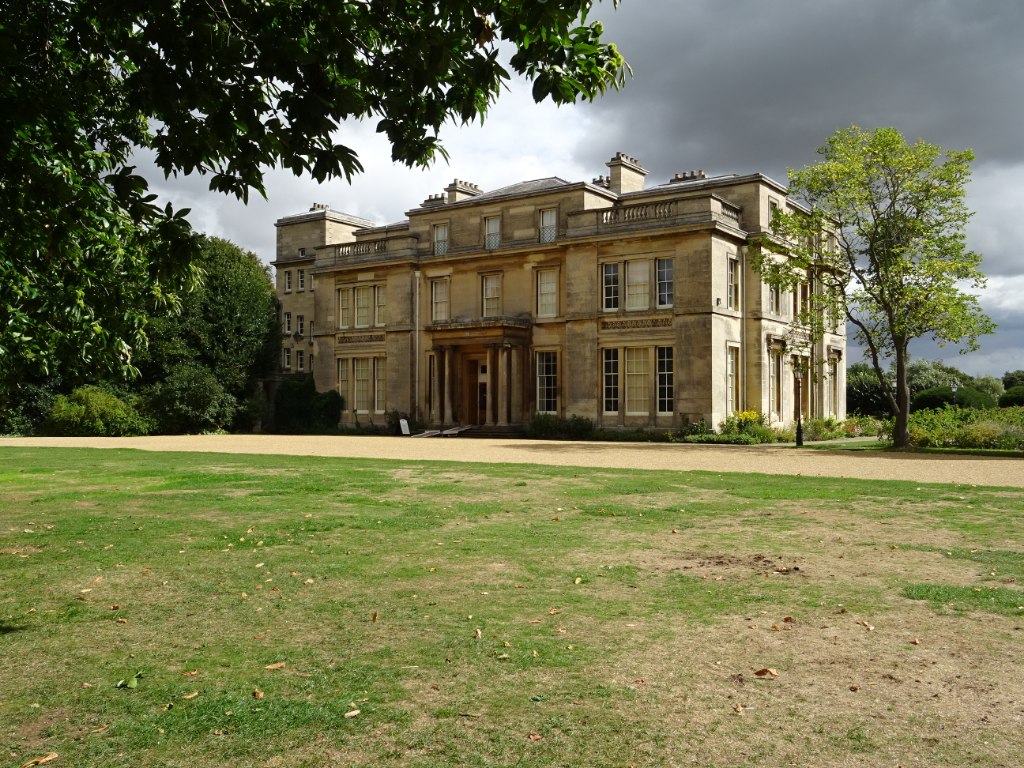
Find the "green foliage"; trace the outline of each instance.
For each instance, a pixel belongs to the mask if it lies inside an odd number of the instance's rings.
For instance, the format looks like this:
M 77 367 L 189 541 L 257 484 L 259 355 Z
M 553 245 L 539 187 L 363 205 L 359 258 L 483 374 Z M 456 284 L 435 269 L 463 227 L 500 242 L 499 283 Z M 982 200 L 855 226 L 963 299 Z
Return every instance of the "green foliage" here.
M 337 431 L 344 404 L 341 395 L 336 391 L 317 392 L 312 376 L 307 376 L 300 379 L 290 379 L 279 383 L 275 396 L 275 408 L 274 431 L 280 433 L 304 434 L 329 433 Z
M 873 436 L 878 434 L 881 427 L 881 423 L 878 419 L 871 416 L 849 416 L 842 422 L 842 427 L 847 436 Z
M 843 423 L 833 418 L 814 418 L 806 420 L 803 424 L 804 434 L 804 439 L 811 441 L 823 441 L 837 439 L 845 437 L 847 433 Z
M 916 393 L 912 401 L 911 411 L 942 408 L 947 405 L 965 408 L 988 409 L 995 407 L 997 401 L 989 394 L 970 387 L 960 386 L 955 394 L 950 386 L 938 386 Z
M 917 393 L 927 389 L 945 386 L 950 386 L 954 383 L 963 384 L 973 381 L 972 377 L 956 368 L 937 361 L 932 361 L 921 359 L 915 359 L 908 363 L 906 369 L 907 383 L 912 397 Z
M 916 411 L 910 415 L 909 428 L 912 446 L 926 448 L 943 448 L 1024 450 L 1024 407 L 995 408 L 986 410 L 973 408 L 960 408 L 947 406 L 940 409 L 927 409 Z M 885 423 L 881 436 L 885 439 L 892 440 L 892 421 Z
M 811 306 L 797 318 L 804 338 L 812 342 L 828 333 L 831 318 L 845 313 L 876 374 L 895 419 L 894 436 L 896 446 L 906 446 L 910 394 L 907 380 L 908 348 L 912 339 L 930 338 L 941 344 L 958 343 L 968 350 L 977 349 L 979 336 L 992 332 L 995 324 L 981 311 L 975 291 L 985 285 L 980 255 L 966 249 L 965 227 L 971 215 L 964 202 L 973 152 L 946 150 L 920 140 L 910 145 L 896 129 L 864 130 L 856 126 L 836 132 L 819 151 L 822 161 L 790 175 L 790 194 L 810 211 L 779 212 L 772 221 L 772 236 L 763 239 L 753 251 L 755 265 L 767 283 L 785 288 L 810 277 L 816 288 Z M 883 372 L 891 368 L 891 380 Z
M 753 445 L 765 442 L 774 442 L 774 438 L 771 440 L 762 440 L 758 435 L 743 433 L 735 433 L 723 434 L 710 433 L 700 435 L 694 434 L 673 438 L 673 441 L 694 444 L 720 444 Z
M 885 392 L 885 387 L 880 381 L 874 370 L 868 365 L 864 363 L 855 363 L 847 368 L 846 382 L 847 412 L 866 416 L 883 417 L 890 414 L 890 404 Z
M 184 362 L 174 367 L 162 381 L 145 390 L 147 409 L 152 415 L 159 432 L 172 434 L 209 432 L 226 429 L 230 425 L 238 407 L 237 401 L 225 388 L 214 372 L 208 368 L 195 362 Z
M 21 435 L 32 435 L 42 428 L 49 417 L 53 406 L 59 384 L 59 378 L 54 378 L 42 384 L 23 383 L 14 390 L 6 408 L 0 408 L 0 434 Z
M 969 387 L 985 394 L 989 396 L 994 403 L 998 401 L 1005 389 L 1000 378 L 993 376 L 978 376 L 969 381 Z
M 724 436 L 739 436 L 751 438 L 751 442 L 762 443 L 769 443 L 776 442 L 778 438 L 777 434 L 768 424 L 767 415 L 754 411 L 741 411 L 727 417 L 719 424 L 719 435 Z M 726 440 L 718 441 L 697 440 L 691 441 L 686 442 L 734 442 Z M 747 441 L 736 441 L 743 444 Z
M 1005 390 L 1020 386 L 1024 386 L 1024 370 L 1016 370 L 1007 372 L 1003 375 L 1002 382 Z
M 628 68 L 615 46 L 601 41 L 602 25 L 585 19 L 593 0 L 552 0 L 542 3 L 409 0 L 402 2 L 291 2 L 184 3 L 174 0 L 116 4 L 102 0 L 6 0 L 0 28 L 0 290 L 0 407 L 16 382 L 59 370 L 71 380 L 135 374 L 134 356 L 146 346 L 145 319 L 153 306 L 174 305 L 192 281 L 197 242 L 183 211 L 159 205 L 131 164 L 136 147 L 148 149 L 158 170 L 167 175 L 208 175 L 210 188 L 247 200 L 251 190 L 264 195 L 263 171 L 276 165 L 321 181 L 362 171 L 355 150 L 335 140 L 354 120 L 371 120 L 391 144 L 393 160 L 420 166 L 445 153 L 437 136 L 445 122 L 467 122 L 485 115 L 511 76 L 504 64 L 535 82 L 534 97 L 564 104 L 622 86 Z
M 155 384 L 165 380 L 186 363 L 206 369 L 218 383 L 220 389 L 234 400 L 236 409 L 253 392 L 257 380 L 276 370 L 280 338 L 274 289 L 268 270 L 256 255 L 222 239 L 204 236 L 200 240 L 201 247 L 195 264 L 201 271 L 201 280 L 194 290 L 182 297 L 179 311 L 163 311 L 155 314 L 150 323 L 150 345 L 138 360 L 142 384 Z
M 129 395 L 122 399 L 110 391 L 96 386 L 84 386 L 76 389 L 68 396 L 61 395 L 55 396 L 46 427 L 48 433 L 63 436 L 127 436 L 148 434 L 152 426 L 136 409 L 133 397 Z
M 1024 385 L 1019 385 L 1007 389 L 1000 397 L 998 402 L 999 406 L 1004 408 L 1018 406 L 1024 406 Z
M 595 428 L 594 422 L 590 419 L 576 415 L 567 418 L 551 414 L 538 413 L 534 415 L 527 427 L 527 436 L 534 439 L 588 440 L 594 435 Z

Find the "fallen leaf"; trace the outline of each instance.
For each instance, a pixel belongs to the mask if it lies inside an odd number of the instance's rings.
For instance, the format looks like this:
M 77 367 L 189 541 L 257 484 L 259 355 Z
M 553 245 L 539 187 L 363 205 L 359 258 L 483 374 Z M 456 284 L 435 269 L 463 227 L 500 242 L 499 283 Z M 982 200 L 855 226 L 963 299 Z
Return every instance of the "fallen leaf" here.
M 533 624 L 537 624 L 542 623 L 542 620 L 538 619 L 532 619 L 527 622 Z
M 122 617 L 118 617 L 116 620 L 117 625 L 118 624 L 127 624 L 128 622 L 127 618 Z
M 539 657 L 539 653 L 537 650 L 533 650 L 532 653 L 532 657 L 537 658 Z
M 543 737 L 539 734 L 535 732 L 529 733 L 527 738 L 531 741 L 540 741 Z
M 51 752 L 41 757 L 30 760 L 22 765 L 21 768 L 34 768 L 32 767 L 46 764 L 58 759 L 59 754 L 55 752 Z
M 780 674 L 774 669 L 770 668 L 763 668 L 754 672 L 755 675 L 762 678 L 768 676 L 772 677 L 776 677 Z
M 308 585 L 311 584 L 315 583 L 315 580 L 311 578 L 307 578 L 303 583 Z
M 552 608 L 547 611 L 548 615 L 556 615 L 560 613 L 560 609 Z
M 223 729 L 215 729 L 211 731 L 211 735 L 216 735 L 221 736 L 226 735 L 227 732 Z
M 378 618 L 378 611 L 373 611 L 371 618 L 371 623 L 376 623 Z
M 185 700 L 192 700 L 196 698 L 200 695 L 200 691 L 194 691 L 191 693 L 187 694 L 182 697 Z
M 917 638 L 913 638 L 910 642 L 910 644 L 915 645 L 919 645 L 921 641 Z
M 772 624 L 770 628 L 772 632 L 773 631 L 777 631 L 775 632 L 781 631 L 780 627 L 776 624 Z
M 503 653 L 499 655 L 496 658 L 500 660 L 505 660 L 510 658 L 510 655 L 507 653 Z
M 120 605 L 118 604 L 114 604 L 110 606 L 110 610 L 115 611 L 120 610 Z
M 476 639 L 481 639 L 482 637 L 482 633 L 481 629 L 478 628 L 474 630 L 474 634 Z
M 258 563 L 253 567 L 258 568 L 263 568 L 265 565 L 264 561 L 263 562 Z
M 108 723 L 97 728 L 90 731 L 91 734 L 97 734 L 102 733 L 109 729 L 112 723 Z
M 786 623 L 794 623 L 795 619 L 791 616 L 787 616 L 783 618 L 783 622 Z
M 92 684 L 87 682 L 83 682 L 80 687 L 84 689 L 88 688 L 92 688 L 93 686 Z
M 582 578 L 580 577 L 576 577 L 574 580 L 574 584 L 578 585 L 582 583 Z
M 865 620 L 860 620 L 856 623 L 863 626 L 869 631 L 872 631 L 876 628 Z
M 285 661 L 278 662 L 266 665 L 264 668 L 270 670 L 276 670 L 284 668 L 286 665 Z
M 852 692 L 856 692 L 861 688 L 857 685 L 850 685 L 848 689 Z
M 263 691 L 257 688 L 253 690 L 252 694 L 254 699 L 260 700 L 264 698 L 265 695 Z
M 744 708 L 741 704 L 737 703 L 733 705 L 733 709 L 736 714 L 743 714 Z
M 198 674 L 198 670 L 193 670 L 191 671 L 183 671 L 182 674 L 184 676 L 188 676 L 190 677 L 195 676 Z
M 344 716 L 347 719 L 356 718 L 361 712 L 358 708 L 345 713 Z

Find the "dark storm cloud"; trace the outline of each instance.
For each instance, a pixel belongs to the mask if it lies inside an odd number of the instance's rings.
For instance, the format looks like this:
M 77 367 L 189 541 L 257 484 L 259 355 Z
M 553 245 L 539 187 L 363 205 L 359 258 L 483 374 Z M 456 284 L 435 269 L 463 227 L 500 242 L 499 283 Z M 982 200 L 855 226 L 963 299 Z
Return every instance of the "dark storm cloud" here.
M 595 13 L 605 20 L 608 38 L 617 42 L 637 73 L 622 92 L 601 98 L 592 107 L 602 142 L 578 148 L 577 156 L 597 164 L 608 158 L 605 142 L 637 156 L 661 176 L 674 171 L 702 167 L 718 172 L 761 170 L 785 182 L 785 169 L 815 161 L 814 150 L 837 129 L 855 123 L 866 127 L 895 126 L 911 138 L 919 137 L 952 148 L 973 147 L 980 166 L 1024 161 L 1024 146 L 1015 127 L 1024 123 L 1024 47 L 1018 41 L 1024 30 L 1024 4 L 1015 2 L 950 2 L 919 0 L 778 0 L 625 0 L 616 13 L 606 1 Z

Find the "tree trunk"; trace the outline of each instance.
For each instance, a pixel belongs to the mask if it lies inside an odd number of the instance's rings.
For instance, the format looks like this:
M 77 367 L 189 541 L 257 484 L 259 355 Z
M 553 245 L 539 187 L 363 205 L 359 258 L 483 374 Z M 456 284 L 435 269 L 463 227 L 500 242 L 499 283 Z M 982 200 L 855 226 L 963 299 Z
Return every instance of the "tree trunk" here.
M 905 342 L 896 344 L 895 369 L 895 383 L 896 409 L 893 433 L 893 447 L 898 448 L 906 448 L 910 446 L 909 425 L 910 394 L 907 379 L 907 346 Z

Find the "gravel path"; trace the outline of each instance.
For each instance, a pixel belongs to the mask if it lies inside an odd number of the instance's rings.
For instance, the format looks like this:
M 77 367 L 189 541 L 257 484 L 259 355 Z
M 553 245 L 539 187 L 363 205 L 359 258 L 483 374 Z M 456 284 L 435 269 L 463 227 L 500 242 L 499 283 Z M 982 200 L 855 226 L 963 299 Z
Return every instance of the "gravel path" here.
M 110 448 L 132 448 L 140 450 L 398 459 L 403 460 L 431 460 L 667 470 L 695 470 L 894 480 L 998 486 L 1024 487 L 1024 458 L 1011 458 L 899 453 L 799 450 L 789 446 L 726 446 L 543 441 L 475 438 L 414 438 L 348 436 L 208 435 L 196 436 L 161 436 L 130 438 L 0 438 L 0 446 L 46 446 Z

